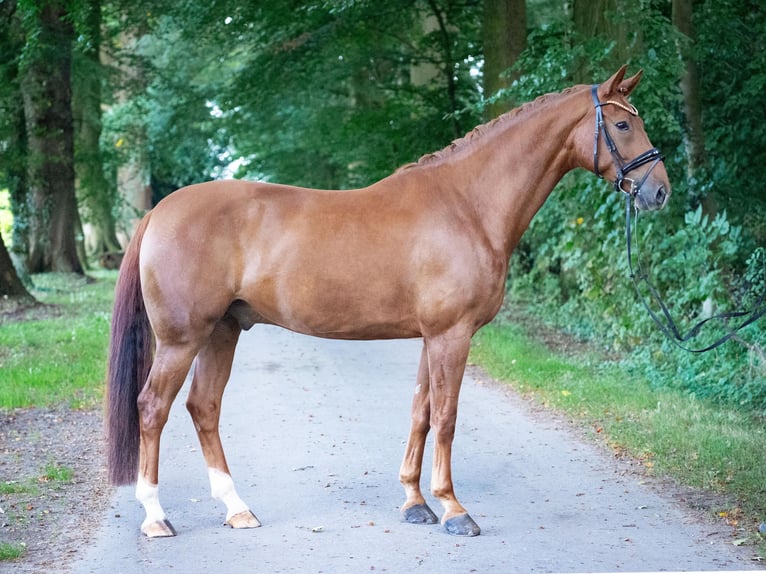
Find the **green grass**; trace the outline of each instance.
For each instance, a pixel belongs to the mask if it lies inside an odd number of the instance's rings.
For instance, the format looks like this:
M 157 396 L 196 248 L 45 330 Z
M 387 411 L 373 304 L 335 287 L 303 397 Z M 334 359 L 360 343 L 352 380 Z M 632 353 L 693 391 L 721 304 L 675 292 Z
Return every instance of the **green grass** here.
M 50 482 L 55 481 L 65 483 L 71 482 L 74 476 L 74 472 L 71 468 L 51 463 L 46 466 L 43 473 L 40 478 L 40 480 Z
M 25 494 L 36 494 L 37 490 L 33 485 L 13 480 L 0 483 L 0 495 Z
M 0 542 L 0 561 L 8 561 L 18 559 L 24 554 L 26 547 L 23 543 L 14 543 Z
M 679 391 L 653 389 L 641 377 L 629 374 L 617 363 L 607 363 L 595 355 L 572 357 L 559 354 L 530 339 L 515 326 L 492 323 L 476 335 L 471 358 L 495 378 L 508 382 L 522 393 L 532 395 L 539 402 L 566 413 L 596 437 L 602 437 L 617 454 L 628 454 L 642 461 L 648 472 L 673 478 L 683 484 L 727 495 L 726 499 L 731 501 L 729 508 L 712 509 L 730 516 L 744 511 L 752 525 L 766 518 L 766 429 L 763 419 L 750 412 L 739 412 L 711 404 Z
M 0 318 L 0 408 L 6 409 L 32 406 L 43 407 L 63 404 L 75 408 L 96 405 L 102 397 L 111 308 L 116 272 L 95 272 L 95 281 L 87 281 L 72 275 L 48 274 L 34 276 L 35 288 L 32 294 L 46 306 L 29 311 L 27 320 L 21 321 Z

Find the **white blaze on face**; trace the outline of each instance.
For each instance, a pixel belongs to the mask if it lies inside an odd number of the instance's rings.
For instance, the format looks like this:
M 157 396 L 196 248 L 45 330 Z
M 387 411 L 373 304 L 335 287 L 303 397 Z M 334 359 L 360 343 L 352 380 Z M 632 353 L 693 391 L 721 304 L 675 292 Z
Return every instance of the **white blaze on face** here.
M 230 475 L 217 469 L 209 468 L 208 470 L 211 487 L 211 494 L 213 498 L 220 500 L 226 505 L 227 511 L 227 520 L 235 515 L 249 510 L 249 508 L 237 494 L 233 481 Z

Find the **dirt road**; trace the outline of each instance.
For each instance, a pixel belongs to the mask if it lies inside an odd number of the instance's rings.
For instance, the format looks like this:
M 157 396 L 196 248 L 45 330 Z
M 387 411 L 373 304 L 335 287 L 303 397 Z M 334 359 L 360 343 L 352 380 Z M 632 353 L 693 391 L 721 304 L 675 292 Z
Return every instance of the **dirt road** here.
M 148 540 L 138 532 L 144 514 L 130 487 L 118 490 L 89 546 L 70 567 L 74 573 L 194 572 L 328 572 L 615 572 L 666 570 L 755 570 L 747 549 L 734 548 L 725 528 L 687 510 L 598 447 L 581 440 L 565 422 L 539 411 L 498 385 L 465 376 L 454 453 L 454 475 L 459 498 L 483 529 L 480 537 L 471 539 L 451 538 L 437 526 L 415 526 L 399 522 L 398 507 L 404 499 L 397 475 L 409 424 L 409 410 L 421 341 L 341 342 L 302 337 L 279 329 L 259 327 L 242 337 L 223 407 L 222 436 L 238 491 L 263 523 L 262 529 L 236 531 L 222 526 L 224 507 L 210 498 L 207 474 L 192 425 L 183 407 L 185 389 L 180 393 L 163 436 L 160 473 L 162 502 L 179 535 L 175 538 Z

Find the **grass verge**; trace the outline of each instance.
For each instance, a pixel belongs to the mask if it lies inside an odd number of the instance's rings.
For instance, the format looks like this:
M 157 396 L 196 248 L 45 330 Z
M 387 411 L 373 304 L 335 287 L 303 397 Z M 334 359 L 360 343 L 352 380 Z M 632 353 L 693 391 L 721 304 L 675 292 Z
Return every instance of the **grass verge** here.
M 65 404 L 75 409 L 97 405 L 103 396 L 102 383 L 104 379 L 110 317 L 116 272 L 99 272 L 91 273 L 91 279 L 67 274 L 49 274 L 33 276 L 35 287 L 33 294 L 43 305 L 10 314 L 0 314 L 0 409 L 27 407 L 42 407 Z
M 702 488 L 726 496 L 721 498 L 730 501 L 726 506 L 711 509 L 715 514 L 743 530 L 739 542 L 762 543 L 757 524 L 766 517 L 766 480 L 766 429 L 763 419 L 750 412 L 739 412 L 706 402 L 677 391 L 651 388 L 646 381 L 635 375 L 630 375 L 617 363 L 608 363 L 593 355 L 566 356 L 528 338 L 518 327 L 501 323 L 488 325 L 475 336 L 471 360 L 480 365 L 493 377 L 509 383 L 521 393 L 533 395 L 538 402 L 562 411 L 603 439 L 618 454 L 628 454 L 642 461 L 648 473 L 670 477 L 687 486 Z

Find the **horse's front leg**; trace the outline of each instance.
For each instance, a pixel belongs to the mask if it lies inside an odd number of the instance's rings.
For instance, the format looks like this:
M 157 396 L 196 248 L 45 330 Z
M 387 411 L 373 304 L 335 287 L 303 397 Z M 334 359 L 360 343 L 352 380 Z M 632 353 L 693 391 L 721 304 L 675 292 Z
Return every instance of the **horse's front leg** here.
M 400 470 L 400 480 L 405 490 L 406 500 L 401 509 L 402 516 L 404 521 L 415 524 L 435 524 L 439 519 L 426 503 L 421 491 L 420 484 L 423 457 L 426 440 L 430 427 L 430 413 L 428 356 L 424 344 L 420 362 L 412 408 L 412 422 L 404 457 Z
M 461 536 L 477 536 L 481 530 L 457 499 L 454 492 L 451 470 L 451 454 L 456 425 L 459 394 L 470 346 L 470 336 L 451 336 L 447 334 L 426 340 L 429 368 L 430 390 L 430 423 L 435 435 L 434 454 L 431 487 L 432 494 L 442 503 L 444 510 L 441 522 L 449 534 Z
M 230 375 L 236 345 L 241 331 L 239 326 L 233 318 L 227 316 L 219 321 L 206 345 L 199 352 L 192 385 L 186 405 L 194 423 L 208 470 L 212 496 L 225 504 L 227 510 L 225 524 L 237 528 L 254 528 L 262 525 L 237 493 L 226 460 L 219 433 L 219 424 L 222 396 Z

